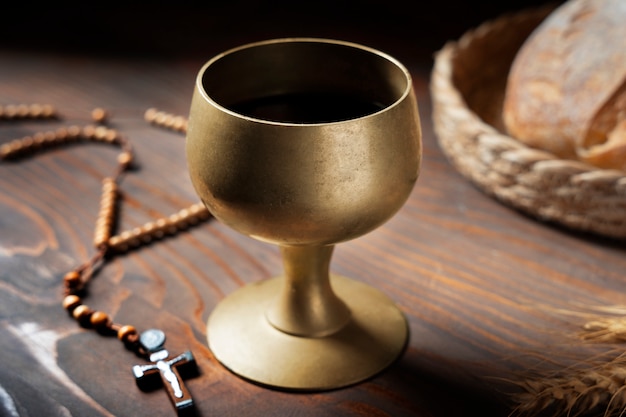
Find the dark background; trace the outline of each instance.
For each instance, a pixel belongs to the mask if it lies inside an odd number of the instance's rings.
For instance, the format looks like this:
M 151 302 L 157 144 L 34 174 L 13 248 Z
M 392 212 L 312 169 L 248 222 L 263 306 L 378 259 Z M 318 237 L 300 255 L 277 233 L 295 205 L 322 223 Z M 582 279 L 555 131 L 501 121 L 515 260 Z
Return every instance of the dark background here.
M 541 0 L 512 0 L 495 2 L 475 0 L 383 1 L 366 0 L 356 1 L 288 1 L 228 0 L 197 2 L 83 2 L 74 4 L 30 2 L 18 3 L 3 11 L 0 27 L 0 47 L 43 50 L 53 52 L 73 52 L 159 58 L 163 59 L 186 57 L 208 59 L 221 50 L 249 42 L 272 38 L 295 36 L 327 37 L 370 44 L 373 48 L 385 46 L 386 51 L 401 59 L 417 54 L 426 60 L 448 40 L 457 38 L 465 31 L 504 13 L 556 2 Z

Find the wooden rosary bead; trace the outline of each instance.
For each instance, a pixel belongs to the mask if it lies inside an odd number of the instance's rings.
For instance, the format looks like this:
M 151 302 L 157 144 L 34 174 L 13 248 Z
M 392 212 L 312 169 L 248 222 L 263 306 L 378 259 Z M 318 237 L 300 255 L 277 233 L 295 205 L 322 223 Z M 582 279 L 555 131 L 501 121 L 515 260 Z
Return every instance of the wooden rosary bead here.
M 163 121 L 163 126 L 167 128 L 174 129 L 174 125 L 176 124 L 176 120 L 175 116 L 168 114 L 166 114 Z
M 4 119 L 11 119 L 15 117 L 16 113 L 16 106 L 12 105 L 8 105 L 0 107 L 0 113 Z
M 55 132 L 47 132 L 43 133 L 36 133 L 32 138 L 33 142 L 33 146 L 38 149 L 46 145 L 56 139 L 56 137 Z
M 62 143 L 67 140 L 68 134 L 68 129 L 63 127 L 57 129 L 54 133 L 55 133 L 55 141 L 59 143 Z
M 169 222 L 176 228 L 176 231 L 186 229 L 188 225 L 187 222 L 187 218 L 183 216 L 180 212 L 178 212 L 173 214 L 168 217 Z
M 15 114 L 17 118 L 24 118 L 28 117 L 30 113 L 29 108 L 26 104 L 20 104 L 16 106 L 16 109 Z
M 187 121 L 184 117 L 180 116 L 175 116 L 172 123 L 172 128 L 177 131 L 186 132 L 187 128 Z
M 5 159 L 9 159 L 12 155 L 14 152 L 14 146 L 13 142 L 9 142 L 0 146 L 0 158 Z
M 31 148 L 35 142 L 33 138 L 34 137 L 28 136 L 21 138 L 20 143 L 21 147 L 25 149 Z
M 3 118 L 10 119 L 14 119 L 17 115 L 17 106 L 15 105 L 5 105 L 2 110 Z
M 81 134 L 83 138 L 88 139 L 92 139 L 95 137 L 96 127 L 97 126 L 91 125 L 85 125 L 81 130 Z
M 159 111 L 155 116 L 155 118 L 154 123 L 158 126 L 162 127 L 166 127 L 166 121 L 168 116 L 165 112 L 161 111 Z
M 97 108 L 93 109 L 91 113 L 92 120 L 97 123 L 102 123 L 106 122 L 108 117 L 108 113 L 105 109 L 101 108 Z
M 155 108 L 150 108 L 146 110 L 144 114 L 144 120 L 148 122 L 149 123 L 153 123 L 156 117 L 156 115 L 158 112 L 159 111 Z
M 157 235 L 158 230 L 154 222 L 149 222 L 138 228 L 136 235 L 141 242 L 142 243 L 148 243 L 155 239 Z
M 74 290 L 80 288 L 82 285 L 82 281 L 81 274 L 77 271 L 69 271 L 64 277 L 64 281 L 66 288 Z
M 165 218 L 159 219 L 158 226 L 160 231 L 161 231 L 166 235 L 172 235 L 178 232 L 178 229 L 176 225 L 171 221 L 169 217 Z
M 97 329 L 101 329 L 110 327 L 112 321 L 109 315 L 104 312 L 100 311 L 94 311 L 90 318 L 91 325 Z
M 118 252 L 125 252 L 130 248 L 126 240 L 126 230 L 120 234 L 111 237 L 108 242 L 108 249 Z
M 30 114 L 33 118 L 46 117 L 45 115 L 45 111 L 44 106 L 37 104 L 33 104 L 31 105 L 30 106 Z M 51 116 L 50 115 L 49 113 L 47 117 Z M 51 108 L 51 105 L 47 107 Z
M 96 140 L 105 142 L 107 138 L 107 135 L 109 131 L 109 129 L 104 126 L 97 126 L 94 131 L 93 136 Z
M 207 220 L 210 216 L 210 213 L 204 204 L 204 203 L 200 202 L 192 205 L 186 209 L 189 213 L 189 219 L 190 223 L 194 225 L 201 221 Z
M 7 143 L 0 145 L 0 158 L 3 159 L 7 159 L 11 152 L 11 146 L 9 141 L 8 143 Z
M 90 318 L 93 313 L 93 309 L 92 311 L 88 306 L 84 305 L 80 305 L 76 307 L 72 310 L 72 315 L 77 321 L 84 322 Z
M 160 239 L 164 237 L 167 232 L 166 228 L 170 225 L 169 224 L 166 219 L 160 218 L 162 219 L 158 219 L 150 224 L 151 228 L 150 232 L 156 239 Z
M 138 333 L 135 327 L 131 325 L 124 325 L 117 331 L 117 335 L 118 339 L 125 343 L 133 342 L 134 338 L 138 337 Z
M 70 140 L 76 140 L 80 138 L 82 131 L 82 130 L 79 126 L 73 125 L 67 128 L 67 139 Z
M 114 129 L 107 129 L 105 134 L 104 141 L 108 143 L 115 144 L 119 143 L 119 138 L 120 136 L 118 131 Z
M 137 239 L 139 239 L 140 243 L 144 243 L 145 244 L 150 243 L 153 239 L 153 238 L 147 229 L 143 227 L 140 227 L 136 229 L 135 228 L 134 233 Z
M 126 168 L 132 164 L 133 160 L 133 156 L 131 152 L 125 151 L 118 155 L 117 160 L 118 164 L 125 169 Z
M 41 117 L 47 118 L 51 118 L 56 116 L 56 111 L 54 107 L 50 105 L 46 104 L 41 107 Z
M 62 304 L 64 309 L 65 309 L 69 312 L 72 313 L 75 308 L 82 304 L 81 298 L 75 295 L 67 295 L 63 300 Z

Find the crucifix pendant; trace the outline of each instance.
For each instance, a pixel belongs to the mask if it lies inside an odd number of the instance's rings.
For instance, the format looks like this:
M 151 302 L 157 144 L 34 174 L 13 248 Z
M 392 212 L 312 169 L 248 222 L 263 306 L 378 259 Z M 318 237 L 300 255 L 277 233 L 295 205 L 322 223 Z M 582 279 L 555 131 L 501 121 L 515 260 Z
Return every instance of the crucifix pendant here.
M 133 366 L 132 370 L 139 388 L 145 391 L 150 391 L 162 386 L 166 388 L 167 393 L 178 414 L 191 410 L 194 406 L 193 400 L 183 381 L 183 377 L 189 377 L 197 375 L 198 371 L 195 359 L 190 350 L 168 360 L 169 352 L 164 348 L 165 336 L 161 330 L 151 329 L 141 333 L 139 342 L 144 350 L 149 353 L 150 364 Z

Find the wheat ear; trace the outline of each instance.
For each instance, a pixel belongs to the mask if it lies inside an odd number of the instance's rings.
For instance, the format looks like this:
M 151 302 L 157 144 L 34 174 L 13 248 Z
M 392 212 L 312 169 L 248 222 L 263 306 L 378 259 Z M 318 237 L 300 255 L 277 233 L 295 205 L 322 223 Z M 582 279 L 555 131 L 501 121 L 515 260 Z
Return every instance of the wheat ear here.
M 626 317 L 607 317 L 587 322 L 583 326 L 583 331 L 579 335 L 583 340 L 595 343 L 622 343 L 626 342 Z
M 589 369 L 571 369 L 555 376 L 521 380 L 516 383 L 523 391 L 515 394 L 511 397 L 516 405 L 512 415 L 533 416 L 543 412 L 550 411 L 553 416 L 578 416 L 594 411 L 600 411 L 605 417 L 622 416 L 626 411 L 626 357 L 620 356 L 607 362 L 603 362 Z

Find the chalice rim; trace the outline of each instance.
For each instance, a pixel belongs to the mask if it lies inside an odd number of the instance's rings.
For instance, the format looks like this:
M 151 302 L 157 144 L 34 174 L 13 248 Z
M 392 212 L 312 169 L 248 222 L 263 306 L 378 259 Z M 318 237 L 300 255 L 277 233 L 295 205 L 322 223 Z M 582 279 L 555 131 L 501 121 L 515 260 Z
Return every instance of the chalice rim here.
M 314 127 L 343 124 L 370 118 L 389 111 L 398 106 L 411 95 L 413 88 L 413 83 L 410 71 L 399 60 L 388 54 L 375 48 L 355 42 L 329 38 L 313 37 L 281 37 L 252 42 L 229 49 L 215 56 L 203 64 L 196 77 L 196 90 L 201 96 L 205 100 L 217 109 L 242 120 L 271 125 L 290 127 Z M 203 85 L 203 77 L 209 67 L 225 57 L 240 51 L 255 47 L 285 43 L 315 43 L 342 46 L 358 49 L 380 57 L 387 60 L 400 69 L 406 78 L 406 85 L 401 95 L 391 103 L 376 111 L 357 117 L 333 121 L 315 122 L 290 122 L 264 119 L 243 114 L 233 110 L 221 104 L 210 96 L 206 91 Z

